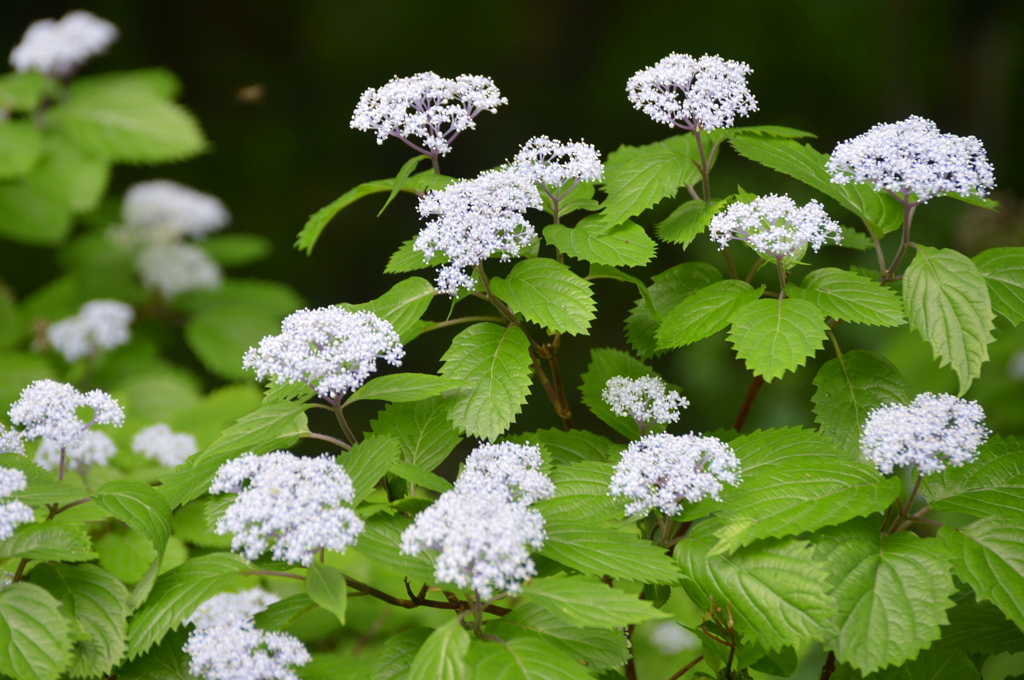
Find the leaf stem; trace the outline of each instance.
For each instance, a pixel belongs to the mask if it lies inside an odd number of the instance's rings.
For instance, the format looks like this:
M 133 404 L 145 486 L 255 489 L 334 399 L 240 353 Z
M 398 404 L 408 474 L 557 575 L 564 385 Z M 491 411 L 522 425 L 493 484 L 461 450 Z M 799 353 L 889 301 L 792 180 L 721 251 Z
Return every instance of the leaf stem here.
M 835 669 L 836 661 L 835 652 L 830 651 L 823 665 L 819 680 L 830 680 L 831 677 Z
M 699 663 L 704 660 L 704 655 L 699 656 L 681 669 L 670 677 L 669 680 L 677 680 L 683 676 L 687 672 L 693 668 Z
M 300 435 L 300 438 L 314 439 L 319 440 L 326 441 L 337 446 L 343 450 L 347 451 L 351 450 L 352 447 L 344 442 L 328 435 L 313 432 L 310 432 Z
M 747 418 L 752 407 L 753 403 L 765 381 L 763 376 L 758 375 L 754 377 L 750 385 L 734 422 L 733 427 L 737 432 L 741 432 Z
M 421 334 L 440 329 L 457 325 L 470 323 L 483 322 L 491 322 L 500 323 L 506 321 L 502 317 L 482 315 L 462 317 L 434 323 L 420 331 Z
M 916 203 L 910 203 L 908 196 L 904 193 L 902 200 L 897 196 L 897 200 L 900 201 L 904 208 L 904 216 L 902 228 L 902 237 L 900 246 L 894 258 L 889 267 L 883 274 L 880 282 L 884 284 L 892 281 L 895 273 L 903 257 L 910 242 L 910 233 L 911 225 L 914 213 L 918 204 Z
M 358 440 L 349 426 L 343 412 L 341 401 L 341 395 L 327 399 L 335 414 L 341 428 L 350 445 L 354 445 Z

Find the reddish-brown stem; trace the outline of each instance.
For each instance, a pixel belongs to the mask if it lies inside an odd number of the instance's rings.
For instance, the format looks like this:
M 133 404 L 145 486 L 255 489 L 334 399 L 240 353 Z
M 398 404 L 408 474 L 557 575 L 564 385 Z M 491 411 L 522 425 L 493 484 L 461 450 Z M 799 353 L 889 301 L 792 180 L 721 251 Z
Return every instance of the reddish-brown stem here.
M 765 381 L 763 376 L 755 376 L 750 385 L 734 422 L 733 427 L 737 432 L 741 432 L 752 407 L 753 403 Z
M 670 677 L 669 680 L 677 680 L 683 676 L 687 672 L 693 668 L 704 659 L 703 655 L 699 656 Z
M 831 677 L 835 670 L 836 660 L 834 652 L 830 651 L 822 668 L 819 680 L 830 680 Z

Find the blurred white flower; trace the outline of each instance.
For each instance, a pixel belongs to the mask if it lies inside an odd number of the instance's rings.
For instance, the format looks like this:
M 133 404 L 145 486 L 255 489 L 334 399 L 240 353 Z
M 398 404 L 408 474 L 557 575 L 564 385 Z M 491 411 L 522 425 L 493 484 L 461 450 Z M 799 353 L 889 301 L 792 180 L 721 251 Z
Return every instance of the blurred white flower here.
M 196 290 L 207 290 L 219 288 L 222 284 L 223 274 L 219 264 L 203 249 L 190 243 L 173 243 L 164 245 L 155 245 L 142 248 L 136 255 L 135 264 L 142 283 L 148 289 L 158 291 L 164 298 L 172 298 L 183 293 Z
M 84 357 L 91 356 L 101 351 L 116 348 L 129 342 L 131 337 L 131 324 L 136 316 L 132 306 L 120 301 L 111 299 L 95 299 L 83 304 L 76 315 L 52 323 L 47 329 L 47 337 L 51 345 L 64 356 L 66 361 L 73 362 Z
M 75 10 L 67 13 L 59 20 L 49 19 L 38 20 L 29 25 L 18 44 L 12 50 L 9 57 L 10 64 L 17 72 L 36 71 L 52 76 L 63 78 L 73 75 L 87 60 L 104 53 L 120 36 L 116 25 L 85 10 Z
M 134 451 L 167 467 L 174 467 L 182 463 L 199 449 L 195 437 L 188 433 L 175 433 L 166 423 L 158 423 L 138 431 L 134 436 L 131 445 Z
M 124 420 L 124 413 L 117 401 L 104 391 L 96 389 L 83 394 L 71 385 L 50 380 L 38 380 L 25 387 L 19 399 L 11 405 L 8 414 L 13 424 L 25 426 L 20 436 L 27 440 L 42 438 L 50 440 L 59 447 L 74 443 L 92 424 L 109 424 L 120 427 Z M 93 411 L 92 419 L 88 423 L 81 420 L 75 412 L 82 407 L 90 407 Z
M 192 623 L 196 629 L 202 629 L 214 626 L 228 624 L 234 621 L 251 621 L 255 615 L 263 611 L 270 605 L 281 600 L 278 596 L 259 587 L 254 587 L 234 593 L 220 593 L 201 603 L 191 615 L 182 622 L 185 624 Z
M 29 506 L 18 500 L 8 500 L 0 503 L 0 540 L 5 540 L 11 537 L 18 525 L 35 521 L 32 509 Z M 0 467 L 0 501 L 17 492 L 27 489 L 27 479 L 24 473 L 18 469 Z
M 73 441 L 68 443 L 64 446 L 65 458 L 64 467 L 82 473 L 93 465 L 105 465 L 117 452 L 116 443 L 104 432 L 96 430 L 85 430 Z M 47 470 L 57 470 L 60 464 L 61 454 L 61 446 L 51 440 L 44 438 L 40 442 L 35 455 L 34 461 L 40 467 Z
M 184 238 L 201 238 L 210 233 L 226 228 L 231 220 L 230 214 L 223 202 L 215 196 L 168 179 L 159 179 L 135 183 L 126 190 L 122 205 L 122 217 L 127 234 L 141 245 L 167 244 Z

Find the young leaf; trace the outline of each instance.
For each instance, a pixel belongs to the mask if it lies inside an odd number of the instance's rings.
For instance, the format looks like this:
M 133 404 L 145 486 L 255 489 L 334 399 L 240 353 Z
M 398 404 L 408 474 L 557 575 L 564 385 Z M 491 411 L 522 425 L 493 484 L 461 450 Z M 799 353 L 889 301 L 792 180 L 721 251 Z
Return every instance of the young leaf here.
M 582 401 L 596 416 L 629 439 L 639 439 L 639 429 L 635 420 L 628 416 L 617 416 L 601 396 L 608 379 L 619 376 L 635 379 L 644 376 L 657 376 L 654 371 L 624 351 L 607 348 L 592 349 L 590 365 L 581 377 Z
M 655 233 L 660 240 L 670 243 L 680 244 L 685 250 L 698 235 L 705 231 L 712 219 L 723 206 L 725 201 L 713 201 L 706 203 L 701 200 L 692 200 L 683 203 L 666 218 L 655 225 Z
M 397 461 L 390 466 L 389 471 L 393 474 L 414 484 L 436 492 L 441 493 L 451 490 L 453 486 L 449 481 L 441 477 L 407 462 L 403 461 Z
M 550 225 L 543 230 L 545 240 L 563 252 L 577 259 L 596 264 L 633 267 L 647 264 L 655 255 L 656 243 L 649 237 L 641 226 L 630 220 L 614 226 L 598 221 L 598 217 L 588 217 L 581 220 L 573 229 L 560 224 Z
M 307 595 L 318 605 L 336 616 L 340 623 L 344 626 L 347 603 L 347 584 L 344 576 L 337 570 L 315 560 L 307 571 L 305 583 Z
M 816 391 L 811 397 L 814 412 L 822 434 L 830 438 L 841 448 L 848 451 L 859 451 L 859 438 L 868 413 L 875 408 L 893 403 L 907 403 L 909 388 L 906 380 L 895 366 L 883 355 L 863 350 L 853 350 L 822 365 L 813 381 Z
M 432 284 L 421 277 L 408 277 L 392 287 L 387 293 L 372 301 L 356 305 L 346 304 L 341 306 L 350 311 L 369 311 L 391 323 L 396 333 L 400 335 L 403 342 L 408 342 L 419 334 L 416 326 L 432 300 L 437 293 Z
M 476 641 L 470 657 L 475 661 L 473 677 L 495 680 L 592 680 L 593 676 L 582 666 L 574 660 L 566 656 L 560 648 L 540 638 L 530 638 L 522 637 L 502 643 Z
M 994 434 L 980 449 L 977 459 L 960 467 L 949 467 L 941 472 L 925 476 L 921 486 L 921 493 L 935 509 L 962 512 L 981 517 L 992 515 L 1007 518 L 1024 517 L 1024 449 L 1018 441 L 1012 438 L 1003 439 Z
M 1024 321 L 1024 248 L 1018 247 L 990 248 L 971 258 L 988 284 L 993 310 L 1008 320 L 1015 326 Z
M 386 401 L 395 403 L 419 401 L 439 394 L 459 385 L 451 380 L 435 375 L 416 373 L 400 373 L 372 378 L 345 400 L 346 406 L 355 402 L 368 399 Z
M 354 507 L 371 494 L 378 483 L 395 461 L 399 459 L 399 442 L 395 437 L 385 434 L 375 434 L 365 438 L 349 451 L 341 454 L 337 458 L 337 462 L 342 465 L 352 480 L 355 492 L 352 504 Z
M 0 560 L 16 558 L 44 561 L 82 562 L 96 559 L 97 555 L 92 550 L 92 543 L 85 527 L 78 523 L 63 522 L 57 520 L 44 523 L 28 524 L 18 527 L 13 536 L 0 543 Z
M 10 180 L 26 176 L 39 159 L 42 152 L 42 135 L 31 121 L 5 120 L 0 125 L 0 180 Z
M 451 346 L 442 358 L 444 363 L 440 371 L 444 377 L 465 383 L 457 391 L 449 415 L 453 423 L 470 435 L 492 440 L 507 429 L 521 409 L 530 391 L 532 362 L 529 351 L 529 340 L 520 328 L 512 326 L 506 327 L 490 323 L 479 323 L 468 327 L 453 338 Z
M 370 425 L 375 435 L 389 435 L 399 440 L 402 459 L 427 470 L 433 470 L 445 460 L 463 439 L 453 427 L 448 415 L 452 399 L 445 396 L 436 396 L 421 401 L 389 404 Z
M 547 538 L 540 554 L 587 575 L 606 576 L 645 583 L 674 584 L 680 580 L 681 574 L 662 549 L 636 536 L 589 522 L 571 521 L 552 521 L 545 524 Z
M 18 582 L 0 589 L 0 672 L 17 680 L 55 680 L 65 671 L 69 661 L 72 644 L 71 623 L 60 611 L 60 604 L 51 594 L 41 587 L 30 583 Z
M 75 641 L 72 661 L 66 672 L 73 677 L 95 677 L 108 675 L 126 651 L 125 637 L 129 612 L 127 604 L 128 592 L 124 585 L 110 573 L 92 564 L 74 565 L 38 565 L 32 572 L 32 583 L 46 589 L 56 600 L 72 603 L 70 609 L 85 635 Z
M 593 319 L 596 306 L 593 300 L 591 284 L 572 272 L 568 266 L 548 258 L 534 258 L 521 261 L 516 264 L 506 279 L 496 277 L 491 280 L 492 291 L 516 312 L 551 332 L 560 332 L 572 334 L 586 334 Z
M 523 592 L 522 597 L 539 605 L 564 622 L 581 627 L 613 629 L 642 622 L 650 619 L 669 618 L 670 614 L 655 609 L 652 602 L 638 599 L 636 595 L 611 588 L 606 584 L 591 578 L 575 577 L 549 577 L 545 578 L 534 578 Z
M 989 516 L 957 530 L 946 526 L 939 530 L 938 538 L 951 554 L 956 576 L 971 585 L 980 600 L 992 601 L 1012 621 L 1024 631 L 1024 519 L 1019 517 L 1010 522 L 1000 516 Z
M 580 182 L 564 197 L 558 201 L 558 214 L 560 218 L 579 210 L 594 212 L 600 208 L 599 204 L 593 197 L 595 193 L 595 187 L 593 182 Z M 540 192 L 544 211 L 548 214 L 554 216 L 553 206 L 551 197 L 545 192 Z
M 667 197 L 673 197 L 681 186 L 694 185 L 700 181 L 700 173 L 691 161 L 696 154 L 696 145 L 692 134 L 672 136 L 663 141 L 639 147 L 623 146 L 609 155 L 605 167 L 605 181 L 602 187 L 608 198 L 602 203 L 603 213 L 600 218 L 604 223 L 614 225 L 638 215 Z
M 466 680 L 469 676 L 464 662 L 470 643 L 470 636 L 457 619 L 451 619 L 449 622 L 439 627 L 426 639 L 414 658 L 409 671 L 408 680 Z
M 656 333 L 658 349 L 667 349 L 685 346 L 710 336 L 723 329 L 738 316 L 739 311 L 757 300 L 764 290 L 764 286 L 754 289 L 746 282 L 730 279 L 715 282 L 694 292 L 668 312 Z
M 899 326 L 906 322 L 899 295 L 892 289 L 855 273 L 834 268 L 816 269 L 806 276 L 799 286 L 787 286 L 787 293 L 792 297 L 806 300 L 816 305 L 834 319 L 870 325 L 885 326 Z
M 899 665 L 915 657 L 941 636 L 940 625 L 947 623 L 946 611 L 951 605 L 950 597 L 955 591 L 946 556 L 935 548 L 934 539 L 922 539 L 908 531 L 879 539 L 879 521 L 858 520 L 819 534 L 819 555 L 826 559 L 833 574 L 836 631 L 826 642 L 826 646 L 834 650 L 838 661 L 847 663 L 866 674 L 890 665 Z
M 739 358 L 744 359 L 747 367 L 755 376 L 760 375 L 768 382 L 800 366 L 822 346 L 826 338 L 825 313 L 812 303 L 802 300 L 786 298 L 781 300 L 764 299 L 751 302 L 734 313 L 732 325 L 728 338 L 736 350 Z
M 958 375 L 961 395 L 966 392 L 973 380 L 980 375 L 981 365 L 989 358 L 987 345 L 993 341 L 994 318 L 986 282 L 973 262 L 958 251 L 918 246 L 918 253 L 904 274 L 904 301 L 911 328 L 916 330 L 932 345 L 934 358 L 941 358 L 940 367 L 949 364 Z

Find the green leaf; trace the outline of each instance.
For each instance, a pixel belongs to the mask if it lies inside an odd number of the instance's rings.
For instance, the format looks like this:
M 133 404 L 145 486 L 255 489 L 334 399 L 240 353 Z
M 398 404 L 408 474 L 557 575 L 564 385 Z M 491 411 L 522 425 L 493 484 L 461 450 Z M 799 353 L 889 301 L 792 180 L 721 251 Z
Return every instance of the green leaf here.
M 62 203 L 54 201 L 48 193 L 41 189 L 23 182 L 0 184 L 0 237 L 19 243 L 34 246 L 51 246 L 59 244 L 66 238 L 72 227 L 72 216 L 69 208 Z
M 375 435 L 389 435 L 398 439 L 401 445 L 401 454 L 403 459 L 426 470 L 433 470 L 445 460 L 463 439 L 454 428 L 448 416 L 452 397 L 437 396 L 415 402 L 390 404 L 377 415 L 377 419 L 370 424 Z
M 143 535 L 136 532 L 130 531 L 125 533 L 117 532 L 109 532 L 97 540 L 94 547 L 99 557 L 98 563 L 103 568 L 109 571 L 126 584 L 137 584 L 132 592 L 129 604 L 133 609 L 141 604 L 148 595 L 159 569 L 159 564 L 157 552 Z
M 558 224 L 548 226 L 543 231 L 545 241 L 574 258 L 596 264 L 633 267 L 647 264 L 655 255 L 656 243 L 649 237 L 641 226 L 630 220 L 614 226 L 598 221 L 598 217 L 588 216 L 582 220 L 573 228 Z
M 710 133 L 711 138 L 716 142 L 742 135 L 753 135 L 794 139 L 807 138 L 816 138 L 817 136 L 812 133 L 785 126 L 769 125 L 760 125 L 756 126 L 740 126 L 729 128 L 721 128 Z
M 306 593 L 299 593 L 273 603 L 253 617 L 256 627 L 265 630 L 282 630 L 288 627 L 302 615 L 314 609 L 317 605 Z
M 305 413 L 310 406 L 302 403 L 286 402 L 275 402 L 261 406 L 254 411 L 240 418 L 223 432 L 221 436 L 209 446 L 191 457 L 166 478 L 158 489 L 173 508 L 192 500 L 207 492 L 210 484 L 220 466 L 228 460 L 243 452 L 263 453 L 290 447 L 301 435 L 309 433 Z
M 420 154 L 406 161 L 401 167 L 394 180 L 393 186 L 388 197 L 378 213 L 376 217 L 380 217 L 401 190 L 412 173 L 421 162 L 429 159 L 429 156 Z
M 400 335 L 402 342 L 408 342 L 419 334 L 418 323 L 437 292 L 431 283 L 420 277 L 409 277 L 401 281 L 380 297 L 370 302 L 354 305 L 347 304 L 342 306 L 350 311 L 369 311 L 391 323 L 396 333 Z
M 903 220 L 903 210 L 901 204 L 884 192 L 876 192 L 869 184 L 834 184 L 825 166 L 830 157 L 816 151 L 812 147 L 790 140 L 754 137 L 749 135 L 740 135 L 731 139 L 730 143 L 739 154 L 749 159 L 794 178 L 831 197 L 865 221 L 877 236 L 900 228 Z
M 198 244 L 218 263 L 224 267 L 239 267 L 259 262 L 268 258 L 271 254 L 273 247 L 272 241 L 264 235 L 248 233 L 236 233 L 232 234 L 219 234 L 207 237 Z
M 609 155 L 605 164 L 605 181 L 602 188 L 608 196 L 602 204 L 603 212 L 601 219 L 604 223 L 614 225 L 638 215 L 667 197 L 674 196 L 681 186 L 694 185 L 700 181 L 700 174 L 691 159 L 696 157 L 697 148 L 692 134 L 674 136 L 662 141 L 639 147 L 623 145 Z
M 75 82 L 79 91 L 90 90 L 96 88 L 106 89 L 119 88 L 126 88 L 132 90 L 142 90 L 156 97 L 164 99 L 175 99 L 181 94 L 182 84 L 178 77 L 170 70 L 163 68 L 144 68 L 127 71 L 119 71 L 109 72 L 76 78 Z
M 16 558 L 44 561 L 82 562 L 95 559 L 97 555 L 92 550 L 92 543 L 85 527 L 78 523 L 72 523 L 53 520 L 40 524 L 26 524 L 17 528 L 14 535 L 0 543 L 0 560 Z
M 419 401 L 431 397 L 458 386 L 454 381 L 435 375 L 416 373 L 400 373 L 391 375 L 379 376 L 371 379 L 349 396 L 344 404 L 348 405 L 361 400 L 381 400 L 395 403 Z
M 598 202 L 593 199 L 595 192 L 594 182 L 578 182 L 558 203 L 558 214 L 560 218 L 564 217 L 578 210 L 593 212 L 600 208 Z M 540 193 L 544 211 L 548 214 L 554 216 L 552 200 L 546 191 Z M 568 180 L 572 183 L 577 180 Z
M 991 515 L 1012 518 L 1024 517 L 1024 448 L 1017 440 L 993 435 L 979 450 L 977 459 L 960 467 L 949 467 L 941 472 L 925 476 L 921 486 L 921 493 L 935 509 L 962 512 L 981 517 Z
M 900 495 L 900 479 L 880 477 L 874 466 L 861 458 L 853 459 L 816 432 L 795 428 L 758 432 L 738 437 L 730 442 L 741 462 L 743 479 L 741 484 L 722 493 L 724 504 L 718 515 L 724 525 L 717 535 L 721 540 L 712 552 L 730 551 L 763 538 L 780 538 L 843 523 L 853 518 L 883 512 Z
M 404 461 L 397 461 L 390 466 L 389 471 L 393 474 L 414 484 L 436 492 L 441 493 L 451 490 L 453 486 L 449 481 L 437 475 Z
M 145 536 L 161 556 L 171 533 L 171 509 L 164 496 L 151 486 L 141 483 L 122 480 L 116 480 L 103 485 L 92 497 L 93 501 L 112 515 Z
M 989 358 L 987 345 L 993 341 L 994 317 L 985 280 L 973 262 L 958 251 L 917 246 L 918 253 L 904 274 L 904 301 L 911 328 L 916 330 L 932 345 L 934 358 L 941 358 L 940 367 L 950 364 L 958 376 L 961 396 L 965 393 L 974 379 L 980 375 L 981 365 Z
M 175 298 L 174 305 L 176 309 L 192 314 L 204 312 L 213 313 L 231 312 L 241 309 L 261 314 L 278 320 L 304 306 L 302 298 L 288 285 L 276 281 L 255 279 L 228 279 L 218 289 L 189 292 Z
M 241 358 L 250 347 L 257 346 L 262 338 L 280 333 L 280 317 L 262 312 L 239 308 L 201 311 L 185 322 L 184 335 L 186 343 L 207 370 L 219 377 L 229 380 L 251 379 L 251 370 L 243 368 Z
M 549 521 L 545 527 L 547 538 L 540 554 L 584 574 L 596 576 L 609 576 L 637 582 L 672 584 L 677 582 L 683 577 L 663 549 L 634 535 L 588 522 L 574 521 Z
M 464 680 L 468 677 L 465 660 L 470 644 L 470 636 L 457 619 L 452 619 L 447 623 L 441 626 L 428 636 L 414 658 L 409 671 L 408 680 Z
M 656 333 L 658 349 L 668 349 L 688 345 L 710 336 L 723 329 L 736 318 L 740 317 L 740 310 L 757 301 L 764 289 L 764 286 L 754 289 L 746 282 L 730 279 L 715 282 L 694 292 L 668 312 Z
M 723 206 L 724 201 L 714 201 L 706 203 L 701 200 L 692 200 L 683 203 L 665 219 L 655 225 L 655 233 L 660 240 L 670 243 L 682 245 L 683 249 L 687 248 L 697 236 L 705 231 L 712 219 Z
M 19 582 L 0 589 L 0 672 L 17 680 L 54 680 L 64 672 L 69 662 L 72 644 L 70 621 L 60 612 L 60 603 L 49 593 L 41 587 L 29 583 Z
M 416 654 L 433 630 L 432 628 L 416 627 L 404 630 L 387 640 L 375 655 L 374 673 L 371 680 L 405 680 L 409 669 Z
M 645 376 L 658 376 L 653 370 L 626 352 L 608 348 L 594 348 L 591 353 L 591 361 L 581 379 L 582 400 L 592 413 L 628 439 L 634 440 L 640 437 L 639 427 L 634 419 L 628 416 L 617 416 L 601 396 L 609 379 L 616 376 L 622 376 L 633 379 Z
M 42 159 L 32 170 L 26 181 L 35 188 L 51 197 L 51 200 L 67 206 L 72 212 L 79 213 L 95 210 L 107 189 L 111 172 L 111 167 L 109 161 L 85 154 L 72 144 L 56 139 L 48 139 Z M 105 241 L 104 245 L 109 249 L 110 243 Z
M 613 629 L 653 619 L 668 618 L 672 616 L 655 608 L 652 602 L 638 599 L 636 595 L 611 588 L 606 584 L 591 578 L 577 577 L 548 577 L 544 578 L 534 578 L 523 592 L 522 597 L 539 605 L 564 622 L 582 627 Z
M 305 585 L 307 594 L 319 606 L 336 616 L 340 623 L 344 626 L 347 606 L 347 584 L 344 576 L 338 570 L 315 561 L 310 566 L 306 573 Z
M 641 295 L 643 305 L 645 305 L 649 311 L 654 310 L 655 305 L 647 287 L 640 279 L 608 265 L 594 264 L 590 264 L 589 271 L 586 279 L 589 281 L 600 279 L 611 279 L 633 284 L 636 286 Z
M 190 656 L 182 649 L 188 637 L 188 633 L 185 629 L 167 634 L 159 645 L 153 648 L 146 654 L 124 665 L 116 671 L 118 680 L 197 680 L 189 671 Z
M 971 585 L 980 601 L 985 600 L 992 602 L 1012 621 L 1024 631 L 1024 521 L 1019 517 L 1009 523 L 1005 517 L 989 516 L 959 529 L 944 526 L 939 531 L 939 539 L 951 555 L 957 577 Z
M 453 423 L 469 435 L 492 440 L 506 430 L 514 421 L 530 391 L 532 362 L 529 352 L 529 342 L 522 329 L 512 326 L 506 327 L 490 323 L 479 323 L 468 327 L 453 338 L 451 346 L 442 357 L 444 363 L 440 371 L 444 377 L 465 383 L 457 391 L 449 415 Z
M 309 255 L 327 224 L 342 210 L 363 197 L 378 193 L 391 192 L 397 186 L 402 191 L 421 193 L 431 189 L 439 189 L 451 182 L 452 178 L 436 174 L 431 169 L 411 176 L 400 182 L 395 178 L 391 178 L 363 183 L 351 189 L 334 201 L 313 214 L 307 221 L 298 235 L 295 244 L 296 249 L 305 251 Z
M 42 135 L 30 121 L 4 120 L 0 123 L 0 180 L 9 180 L 23 177 L 28 174 L 39 159 L 42 152 Z
M 434 579 L 434 565 L 431 556 L 423 552 L 415 556 L 400 554 L 401 535 L 412 523 L 412 519 L 380 513 L 366 519 L 365 527 L 353 549 L 376 564 L 408 579 L 432 583 Z
M 59 601 L 70 603 L 70 611 L 85 635 L 74 643 L 72 664 L 66 670 L 71 677 L 95 677 L 108 675 L 126 651 L 125 637 L 129 612 L 127 604 L 128 592 L 124 585 L 110 573 L 96 566 L 88 564 L 74 566 L 58 564 L 37 566 L 32 573 L 32 583 L 44 588 Z
M 756 376 L 761 375 L 768 382 L 803 365 L 823 344 L 826 338 L 825 313 L 815 305 L 804 300 L 792 299 L 761 299 L 748 304 L 736 311 L 728 339 L 736 349 L 738 358 L 744 359 L 747 367 Z
M 150 84 L 125 80 L 88 81 L 82 80 L 71 85 L 68 100 L 50 112 L 49 120 L 54 128 L 86 152 L 112 161 L 133 164 L 154 164 L 185 160 L 206 150 L 207 142 L 197 121 L 187 109 L 156 94 Z
M 487 632 L 508 641 L 518 638 L 534 638 L 541 639 L 556 647 L 569 657 L 577 660 L 593 670 L 599 670 L 618 667 L 625 663 L 629 655 L 625 638 L 619 631 L 582 628 L 565 623 L 543 608 L 533 602 L 521 602 L 510 614 L 488 623 L 486 628 Z
M 551 471 L 550 478 L 556 487 L 554 498 L 538 501 L 533 505 L 549 521 L 574 520 L 590 520 L 598 522 L 625 518 L 624 503 L 619 499 L 612 498 L 609 494 L 609 484 L 613 471 L 612 464 L 605 462 L 583 462 L 556 467 Z
M 13 112 L 28 112 L 37 108 L 46 96 L 54 93 L 59 85 L 57 80 L 34 71 L 20 73 L 16 72 L 10 72 L 0 75 L 0 108 Z
M 859 437 L 869 412 L 879 407 L 893 403 L 907 403 L 909 388 L 906 380 L 895 366 L 881 354 L 862 350 L 853 350 L 822 365 L 813 381 L 816 390 L 811 398 L 814 412 L 822 434 L 830 438 L 842 448 L 848 451 L 859 451 Z
M 519 261 L 513 268 L 506 279 L 496 277 L 491 280 L 492 291 L 516 312 L 551 332 L 560 332 L 572 334 L 586 334 L 595 315 L 596 306 L 592 294 L 592 285 L 572 272 L 568 266 L 548 258 L 536 258 Z
M 950 597 L 955 590 L 946 557 L 936 546 L 934 539 L 923 539 L 909 532 L 879 538 L 879 518 L 872 521 L 859 520 L 819 533 L 819 556 L 826 560 L 833 574 L 836 631 L 826 642 L 826 647 L 835 651 L 837 660 L 847 663 L 867 674 L 889 665 L 899 665 L 915 657 L 941 636 L 940 625 L 947 623 L 946 611 L 951 605 Z
M 826 592 L 826 564 L 814 559 L 807 542 L 791 538 L 766 540 L 741 549 L 730 555 L 711 553 L 715 542 L 712 536 L 721 525 L 711 518 L 695 526 L 675 548 L 675 556 L 686 579 L 700 588 L 696 594 L 687 589 L 699 608 L 708 608 L 708 596 L 713 596 L 716 605 L 723 608 L 729 603 L 738 630 L 772 652 L 788 646 L 802 648 L 809 640 L 821 640 L 832 631 L 833 602 Z
M 518 443 L 539 445 L 544 454 L 544 458 L 552 463 L 561 466 L 584 461 L 606 461 L 615 444 L 605 437 L 583 430 L 567 431 L 553 428 L 518 435 L 513 438 Z
M 900 297 L 893 289 L 881 285 L 877 282 L 855 273 L 834 268 L 816 269 L 805 277 L 800 286 L 787 285 L 787 293 L 792 297 L 806 300 L 814 304 L 835 319 L 857 323 L 880 326 L 899 326 L 906 322 Z
M 399 457 L 399 440 L 388 434 L 375 434 L 365 438 L 349 451 L 341 454 L 337 457 L 337 462 L 343 466 L 351 478 L 356 492 L 352 503 L 353 507 L 369 496 L 390 467 Z
M 239 572 L 249 566 L 244 559 L 229 553 L 212 553 L 190 559 L 183 564 L 159 576 L 147 600 L 137 611 L 129 623 L 128 636 L 128 657 L 134 658 L 145 652 L 168 632 L 178 629 L 184 619 L 191 615 L 198 605 L 229 586 Z
M 520 637 L 503 643 L 476 641 L 470 656 L 473 664 L 473 677 L 495 680 L 592 680 L 593 676 L 582 666 L 570 657 L 566 656 L 561 648 L 541 638 Z
M 987 282 L 991 299 L 992 309 L 1016 326 L 1024 320 L 1024 247 L 1004 247 L 985 250 L 971 259 Z
M 424 253 L 413 248 L 417 239 L 413 238 L 403 242 L 391 256 L 384 270 L 385 274 L 402 274 L 438 266 L 447 262 L 449 258 L 442 252 L 438 251 L 429 259 L 425 259 Z
M 973 591 L 966 591 L 954 597 L 958 604 L 947 612 L 949 624 L 942 626 L 942 642 L 944 647 L 971 652 L 979 652 L 985 654 L 998 654 L 1005 651 L 1013 653 L 1024 651 L 1024 632 L 1005 617 L 998 607 L 990 602 L 976 603 Z

